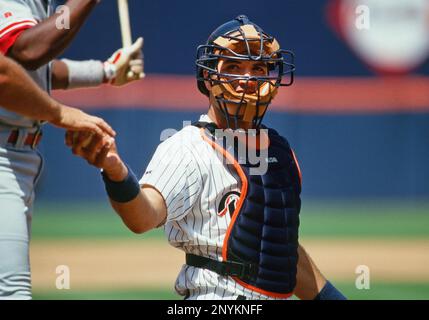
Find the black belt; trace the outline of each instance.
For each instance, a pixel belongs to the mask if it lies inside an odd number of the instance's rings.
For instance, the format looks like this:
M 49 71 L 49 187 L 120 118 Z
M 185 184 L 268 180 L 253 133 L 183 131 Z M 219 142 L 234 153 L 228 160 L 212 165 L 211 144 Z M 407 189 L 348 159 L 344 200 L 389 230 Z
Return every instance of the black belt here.
M 248 277 L 256 276 L 258 269 L 257 265 L 253 264 L 229 261 L 223 262 L 204 257 L 191 254 L 186 254 L 186 263 L 187 265 L 210 270 L 215 272 L 223 276 Z

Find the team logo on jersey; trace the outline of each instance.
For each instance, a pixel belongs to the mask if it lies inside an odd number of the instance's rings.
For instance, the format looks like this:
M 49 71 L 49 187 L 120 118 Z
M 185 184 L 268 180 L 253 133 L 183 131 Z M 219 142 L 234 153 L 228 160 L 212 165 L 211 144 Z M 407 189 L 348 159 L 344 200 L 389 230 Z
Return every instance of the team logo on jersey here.
M 6 12 L 5 14 L 4 12 L 4 17 L 7 18 L 11 17 L 13 14 L 10 12 Z
M 235 191 L 231 191 L 224 195 L 221 200 L 219 205 L 218 212 L 218 216 L 222 217 L 228 213 L 231 217 L 234 212 L 236 208 L 238 201 L 240 197 L 240 193 Z

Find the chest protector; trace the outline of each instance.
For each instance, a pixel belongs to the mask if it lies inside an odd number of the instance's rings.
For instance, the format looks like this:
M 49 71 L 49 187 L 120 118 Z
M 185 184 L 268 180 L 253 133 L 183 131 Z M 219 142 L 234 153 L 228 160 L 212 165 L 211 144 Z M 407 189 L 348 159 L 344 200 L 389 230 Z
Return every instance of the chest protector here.
M 292 294 L 296 284 L 298 253 L 298 237 L 301 183 L 300 171 L 294 154 L 287 141 L 274 130 L 265 128 L 268 132 L 269 141 L 267 159 L 262 158 L 261 161 L 268 161 L 268 168 L 262 174 L 255 174 L 251 169 L 255 166 L 237 157 L 237 148 L 236 144 L 231 148 L 224 149 L 225 145 L 214 139 L 216 126 L 212 123 L 199 122 L 193 125 L 201 128 L 201 135 L 210 145 L 233 165 L 241 181 L 241 190 L 239 199 L 231 218 L 224 241 L 222 254 L 224 262 L 238 263 L 248 266 L 245 273 L 232 277 L 241 285 L 249 289 L 266 295 L 285 298 Z

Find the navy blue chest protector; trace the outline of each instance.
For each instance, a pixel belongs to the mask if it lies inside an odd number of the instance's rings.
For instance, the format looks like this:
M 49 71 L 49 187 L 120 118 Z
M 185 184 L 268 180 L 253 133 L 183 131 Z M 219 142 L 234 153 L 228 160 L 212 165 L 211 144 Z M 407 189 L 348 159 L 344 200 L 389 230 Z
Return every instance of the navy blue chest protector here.
M 240 195 L 241 206 L 238 205 L 232 216 L 231 222 L 225 239 L 223 257 L 227 262 L 236 263 L 246 266 L 246 272 L 239 272 L 234 279 L 244 286 L 269 295 L 282 295 L 292 293 L 296 284 L 296 279 L 298 255 L 298 237 L 301 183 L 300 171 L 294 155 L 287 141 L 274 130 L 268 129 L 269 146 L 268 151 L 268 166 L 266 171 L 262 174 L 255 174 L 251 169 L 253 165 L 247 162 L 238 161 L 235 147 L 232 155 L 241 168 L 241 180 L 245 177 L 246 181 L 240 181 L 247 184 L 247 192 Z M 206 129 L 214 135 L 215 124 L 200 123 L 193 124 Z

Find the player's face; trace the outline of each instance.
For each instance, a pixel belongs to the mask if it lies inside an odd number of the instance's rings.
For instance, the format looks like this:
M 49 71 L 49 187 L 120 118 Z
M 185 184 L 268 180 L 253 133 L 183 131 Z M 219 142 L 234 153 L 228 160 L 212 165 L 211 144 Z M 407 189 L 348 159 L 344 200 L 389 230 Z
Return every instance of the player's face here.
M 236 60 L 224 59 L 219 61 L 218 66 L 219 73 L 223 74 L 227 74 L 237 76 L 251 77 L 266 76 L 268 73 L 268 69 L 266 63 L 262 62 L 254 61 L 244 61 Z M 242 94 L 252 94 L 256 93 L 258 89 L 258 85 L 257 81 L 253 80 L 243 79 L 231 81 L 231 84 L 236 92 Z M 225 80 L 230 80 L 226 75 Z
M 247 78 L 232 81 L 230 82 L 234 90 L 239 94 L 257 94 L 258 88 L 258 82 L 255 80 L 251 80 L 247 77 L 255 77 L 266 76 L 268 73 L 268 68 L 265 62 L 251 61 L 243 60 L 245 61 L 226 59 L 221 59 L 218 64 L 218 71 L 222 74 L 228 74 L 232 76 L 242 76 Z M 237 106 L 232 104 L 230 105 L 228 105 L 228 112 L 232 115 L 237 115 L 238 117 L 241 128 L 247 128 L 251 127 L 251 122 L 247 123 L 241 120 L 247 108 L 240 108 L 237 114 Z M 262 115 L 265 110 L 266 109 L 261 107 L 258 112 Z M 230 80 L 226 75 L 225 80 Z M 256 116 L 256 108 L 254 111 Z
M 245 95 L 251 95 L 256 98 L 259 94 L 262 87 L 266 81 L 252 79 L 252 77 L 265 77 L 269 75 L 268 66 L 266 62 L 234 59 L 234 54 L 228 51 L 221 52 L 226 56 L 230 56 L 233 58 L 219 58 L 217 68 L 219 80 L 226 81 L 231 85 L 231 89 L 235 91 L 235 101 L 239 102 L 242 97 L 245 101 Z M 224 105 L 229 116 L 228 124 L 224 123 L 222 117 L 217 117 L 221 124 L 234 129 L 238 126 L 239 128 L 248 129 L 253 127 L 252 121 L 255 116 L 262 116 L 265 112 L 267 106 L 259 106 L 258 108 L 252 105 L 243 105 L 240 103 L 225 103 Z M 242 43 L 229 48 L 234 52 L 240 54 L 247 54 L 247 49 Z M 259 47 L 251 45 L 252 55 L 259 55 Z M 214 108 L 213 113 L 219 113 L 223 106 L 218 108 Z M 207 82 L 206 87 L 210 88 Z

